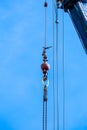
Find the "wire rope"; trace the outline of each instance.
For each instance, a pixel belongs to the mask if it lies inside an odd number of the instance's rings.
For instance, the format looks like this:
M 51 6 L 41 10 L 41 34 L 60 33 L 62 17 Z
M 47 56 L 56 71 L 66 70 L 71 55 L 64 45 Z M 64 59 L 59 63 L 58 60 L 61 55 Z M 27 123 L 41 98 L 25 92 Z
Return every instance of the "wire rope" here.
M 59 92 L 58 79 L 58 10 L 56 8 L 56 69 L 57 83 L 57 100 L 56 98 L 57 104 L 57 130 L 59 130 Z
M 63 78 L 63 130 L 65 130 L 65 75 L 64 68 L 65 64 L 64 63 L 65 56 L 64 52 L 65 54 L 64 45 L 64 9 L 62 12 L 62 34 L 63 32 L 62 37 L 62 64 Z
M 46 92 L 45 87 L 46 87 L 48 86 L 44 86 L 44 90 L 43 99 L 43 130 L 47 130 L 47 100 L 44 98 L 46 98 L 45 95 L 46 97 L 45 93 L 46 94 L 45 90 Z M 47 24 L 47 15 L 46 17 L 47 14 L 46 9 L 48 5 L 46 1 L 47 0 L 45 0 L 44 5 L 45 10 L 44 15 L 44 48 L 46 48 L 46 44 L 47 40 L 46 42 L 46 37 L 47 33 L 46 35 L 47 29 L 46 31 L 47 26 L 46 28 Z M 44 60 L 44 62 L 45 62 L 45 61 Z
M 55 130 L 55 88 L 54 75 L 54 55 L 55 49 L 54 45 L 55 47 L 54 42 L 54 1 L 52 0 L 52 23 L 53 27 L 52 25 L 53 37 L 53 130 Z
M 43 128 L 42 126 L 43 130 L 44 130 L 44 96 L 43 98 Z
M 46 109 L 45 112 L 45 130 L 47 130 L 47 100 L 45 104 L 46 105 L 45 108 Z
M 46 44 L 47 40 L 46 42 L 46 37 L 47 33 L 46 35 L 47 31 L 47 5 L 48 7 L 46 0 L 45 1 L 44 5 L 45 9 L 44 15 L 45 17 L 44 21 L 45 19 L 44 24 L 45 24 L 44 27 L 45 31 L 44 29 L 44 45 L 46 48 Z M 45 4 L 46 4 L 46 5 L 45 6 Z

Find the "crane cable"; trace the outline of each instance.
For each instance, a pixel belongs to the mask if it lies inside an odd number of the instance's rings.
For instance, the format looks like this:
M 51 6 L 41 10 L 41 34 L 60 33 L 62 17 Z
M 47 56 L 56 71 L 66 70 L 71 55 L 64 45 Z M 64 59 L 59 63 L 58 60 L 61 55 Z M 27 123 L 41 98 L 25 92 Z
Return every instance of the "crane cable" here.
M 53 19 L 53 130 L 55 130 L 57 128 L 57 130 L 59 130 L 59 93 L 58 78 L 58 12 L 56 4 L 55 5 L 54 0 L 52 0 L 52 13 L 53 17 L 52 15 Z M 56 76 L 57 80 L 56 89 L 56 94 L 55 91 L 55 84 L 54 81 L 55 83 L 54 78 L 54 61 L 55 63 L 54 58 L 54 54 L 55 50 L 54 45 L 54 10 L 55 8 L 56 20 Z M 55 124 L 55 120 L 56 118 L 56 122 Z M 55 126 L 56 124 L 57 126 L 56 128 Z M 56 95 L 56 99 L 55 97 Z M 56 106 L 55 104 L 56 102 Z M 56 109 L 56 113 L 55 111 Z
M 43 96 L 43 130 L 47 130 L 47 101 L 44 101 L 44 94 Z
M 54 127 L 53 125 L 53 130 L 55 130 L 55 117 L 57 120 L 57 130 L 58 130 L 60 129 L 59 122 L 60 124 L 59 119 L 59 92 L 58 77 L 58 12 L 56 7 L 56 76 L 57 80 L 56 89 L 57 90 L 56 93 L 56 101 L 55 99 L 55 95 L 54 80 L 54 49 L 55 51 L 54 46 L 54 23 L 53 26 L 53 107 L 54 105 L 53 110 L 54 120 L 53 118 L 54 122 L 53 123 Z M 62 16 L 63 20 L 62 19 L 63 23 L 63 29 L 62 27 L 63 31 L 63 36 L 62 34 L 63 38 L 62 37 L 63 41 L 61 42 L 63 42 L 62 46 L 63 44 L 62 49 L 62 55 L 63 63 L 62 67 L 63 71 L 63 130 L 65 130 L 65 79 L 64 74 L 65 76 L 64 71 L 64 12 Z M 47 89 L 47 87 L 45 84 L 44 88 L 43 103 L 43 130 L 47 130 L 47 90 L 46 91 L 45 93 L 45 88 Z M 46 8 L 45 9 L 45 34 L 44 45 L 44 49 L 43 54 L 45 51 L 45 56 L 46 54 L 46 48 L 47 50 L 46 43 Z M 47 4 L 46 0 L 45 1 L 44 7 L 48 7 L 47 6 Z M 56 118 L 55 115 L 55 102 L 56 104 L 56 111 L 57 109 L 56 114 Z M 54 21 L 54 14 L 52 11 L 53 15 L 53 23 Z M 44 62 L 43 64 L 46 62 L 43 60 Z M 47 59 L 44 60 L 48 61 Z M 43 68 L 42 69 L 43 71 Z
M 63 39 L 62 44 L 62 64 L 63 78 L 63 130 L 65 130 L 65 75 L 64 66 L 65 66 L 64 62 L 65 56 L 64 43 L 64 9 L 62 12 L 62 34 L 63 32 L 62 37 L 62 41 Z
M 57 89 L 56 87 L 57 91 L 57 94 L 56 92 L 57 96 L 56 102 L 57 104 L 57 108 L 56 106 L 57 112 L 57 130 L 61 129 L 60 128 L 59 123 L 59 100 L 58 102 L 59 98 L 59 93 L 58 78 L 58 14 L 57 7 L 55 5 L 54 1 L 52 0 L 52 11 L 53 23 L 53 130 L 55 130 L 56 126 L 55 128 L 55 89 L 54 85 L 55 87 L 54 80 L 54 50 L 55 52 L 54 43 L 54 9 L 53 8 L 55 8 L 56 16 L 56 67 L 57 73 L 56 71 L 57 76 L 56 74 L 57 78 Z M 62 65 L 63 79 L 63 130 L 65 130 L 65 80 L 64 65 L 64 60 L 65 56 L 64 52 L 65 54 L 64 49 L 64 11 L 62 11 Z
M 44 130 L 44 99 L 43 101 L 43 120 L 42 118 L 43 122 L 42 125 L 43 123 L 43 130 Z
M 45 14 L 44 19 L 45 17 L 44 22 L 45 25 L 44 26 L 45 31 L 44 29 L 44 47 L 46 47 L 46 41 L 47 43 L 46 38 L 47 33 L 46 35 L 47 31 L 47 23 L 46 25 L 47 21 L 47 9 L 48 3 L 45 1 L 47 0 L 45 0 L 44 5 L 45 9 L 44 16 Z
M 48 70 L 50 69 L 50 65 L 47 63 L 48 59 L 46 52 L 46 49 L 48 49 L 48 47 L 46 47 L 46 21 L 47 23 L 46 18 L 46 9 L 48 5 L 49 4 L 45 1 L 47 0 L 45 0 L 44 4 L 45 12 L 44 16 L 45 18 L 44 25 L 45 23 L 44 28 L 45 28 L 44 33 L 44 47 L 42 55 L 43 57 L 43 62 L 44 62 L 41 66 L 42 70 L 44 75 L 42 81 L 44 87 L 43 90 L 43 126 L 42 130 L 47 130 L 47 103 L 48 97 L 47 99 L 48 94 L 47 89 L 49 83 L 47 82 L 49 82 L 48 77 Z M 45 83 L 46 81 L 47 83 L 48 84 Z
M 56 8 L 56 71 L 57 83 L 56 88 L 57 86 L 57 96 L 56 100 L 57 108 L 57 130 L 59 130 L 60 126 L 59 125 L 59 91 L 58 78 L 58 10 Z
M 54 37 L 54 1 L 52 0 L 52 21 L 53 27 L 52 25 L 53 36 L 52 41 L 53 39 L 53 130 L 55 130 L 55 87 L 54 74 L 54 54 L 55 50 Z
M 46 106 L 45 109 L 46 107 L 45 114 L 45 122 L 46 126 L 45 124 L 45 130 L 47 130 L 47 100 L 46 102 Z
M 64 71 L 64 66 L 66 65 L 64 64 L 64 59 L 65 59 L 65 50 L 64 50 L 64 10 L 62 11 L 62 72 L 63 72 L 63 130 L 65 130 L 65 71 Z M 57 45 L 56 45 L 56 54 L 58 50 L 57 50 Z M 56 31 L 56 34 L 57 34 L 57 31 Z M 57 70 L 58 70 L 58 67 L 57 67 Z M 59 7 L 60 8 L 60 6 Z M 57 41 L 56 42 L 57 43 Z M 56 59 L 57 60 L 57 58 Z M 58 79 L 58 77 L 57 78 Z M 59 3 L 60 4 L 60 3 Z M 64 8 L 64 7 L 63 7 Z M 57 26 L 57 25 L 56 25 Z M 56 28 L 57 28 L 57 27 Z M 57 62 L 57 61 L 56 62 Z M 58 73 L 58 72 L 57 72 Z M 58 75 L 57 75 L 58 76 Z

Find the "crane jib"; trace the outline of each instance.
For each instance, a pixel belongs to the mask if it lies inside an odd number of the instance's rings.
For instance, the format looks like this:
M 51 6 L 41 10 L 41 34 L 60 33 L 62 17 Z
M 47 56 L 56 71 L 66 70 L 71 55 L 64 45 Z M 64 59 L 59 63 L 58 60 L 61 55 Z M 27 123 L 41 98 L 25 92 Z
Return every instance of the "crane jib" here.
M 87 54 L 87 0 L 64 0 L 64 2 L 62 2 L 62 7 L 61 8 L 68 12 L 71 18 L 75 28 L 79 36 L 79 37 L 82 42 L 82 44 Z M 58 3 L 58 0 L 57 1 Z
M 68 9 L 74 6 L 78 1 L 83 3 L 87 3 L 87 0 L 57 0 L 57 2 L 62 1 L 62 8 L 67 9 Z

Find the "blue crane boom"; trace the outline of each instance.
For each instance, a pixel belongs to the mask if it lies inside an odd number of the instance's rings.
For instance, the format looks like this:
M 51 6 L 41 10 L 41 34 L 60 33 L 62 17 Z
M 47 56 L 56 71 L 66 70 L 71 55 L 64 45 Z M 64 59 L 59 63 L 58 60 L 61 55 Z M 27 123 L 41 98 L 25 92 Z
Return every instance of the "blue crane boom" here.
M 60 1 L 61 3 L 61 8 L 65 10 L 64 11 L 68 12 L 70 15 L 74 25 L 78 34 L 80 39 L 81 39 L 83 47 L 84 47 L 86 54 L 87 52 L 87 0 L 57 0 L 56 3 L 57 1 L 57 6 Z

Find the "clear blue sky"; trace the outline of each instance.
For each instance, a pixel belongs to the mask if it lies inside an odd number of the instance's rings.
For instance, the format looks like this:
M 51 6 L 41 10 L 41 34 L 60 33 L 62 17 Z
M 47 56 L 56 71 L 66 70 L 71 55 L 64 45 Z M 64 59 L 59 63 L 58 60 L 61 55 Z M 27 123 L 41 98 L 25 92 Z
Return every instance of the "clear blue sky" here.
M 0 3 L 0 130 L 36 130 L 34 129 L 41 130 L 42 128 L 42 98 L 43 94 L 41 81 L 42 77 L 42 73 L 40 67 L 41 62 L 42 64 L 42 55 L 41 57 L 43 42 L 44 44 L 44 10 L 43 6 L 44 0 L 37 2 L 39 1 L 19 0 L 14 1 L 10 0 L 1 0 Z M 66 130 L 87 130 L 87 77 L 87 56 L 85 53 L 81 43 L 74 28 L 70 18 L 69 18 L 68 14 L 65 14 L 65 73 L 65 77 L 66 99 Z M 62 55 L 62 47 L 61 49 L 62 43 L 62 13 L 63 12 L 59 11 L 59 22 L 60 20 L 59 27 L 59 74 L 60 104 L 60 130 L 62 130 L 62 110 L 61 106 L 62 102 L 62 93 L 61 95 L 62 87 L 62 59 L 61 61 Z M 49 58 L 49 62 L 51 65 L 51 69 L 49 73 L 50 86 L 49 87 L 48 119 L 48 123 L 49 130 L 53 130 L 53 123 L 52 112 L 53 108 L 52 99 L 52 50 L 49 50 L 48 53 Z M 51 2 L 52 1 L 48 0 L 49 5 L 47 15 L 48 19 L 47 26 L 48 24 L 47 31 L 47 39 L 48 45 L 52 44 L 52 7 Z

